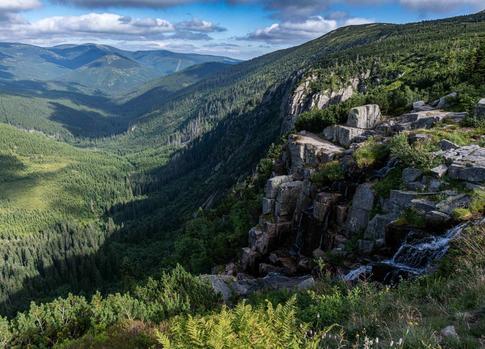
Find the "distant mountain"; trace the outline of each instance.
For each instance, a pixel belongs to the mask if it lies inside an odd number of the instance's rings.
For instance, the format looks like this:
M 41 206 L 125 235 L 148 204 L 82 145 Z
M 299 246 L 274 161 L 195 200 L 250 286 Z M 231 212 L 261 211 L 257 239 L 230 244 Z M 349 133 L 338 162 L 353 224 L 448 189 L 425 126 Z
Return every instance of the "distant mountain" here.
M 109 95 L 117 95 L 125 93 L 151 80 L 181 71 L 191 66 L 208 62 L 217 62 L 229 64 L 239 63 L 234 59 L 216 56 L 176 53 L 164 50 L 141 51 L 131 52 L 104 45 L 89 44 L 77 45 L 63 45 L 47 48 L 15 43 L 0 43 L 0 79 L 19 80 L 61 81 L 62 82 L 82 84 L 88 88 L 97 89 L 102 93 Z

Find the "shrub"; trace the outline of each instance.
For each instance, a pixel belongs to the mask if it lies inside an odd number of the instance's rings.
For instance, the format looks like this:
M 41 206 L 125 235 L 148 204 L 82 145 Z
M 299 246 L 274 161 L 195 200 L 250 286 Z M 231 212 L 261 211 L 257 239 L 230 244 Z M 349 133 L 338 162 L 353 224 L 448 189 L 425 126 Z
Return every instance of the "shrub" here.
M 372 166 L 388 157 L 389 153 L 389 149 L 387 145 L 375 142 L 377 141 L 373 138 L 370 138 L 353 153 L 353 156 L 359 168 L 371 167 Z
M 440 161 L 433 153 L 436 149 L 432 143 L 426 140 L 417 142 L 413 145 L 409 144 L 406 134 L 400 134 L 395 136 L 391 139 L 390 146 L 391 155 L 397 157 L 406 167 L 415 167 L 424 170 L 428 170 L 439 164 Z
M 378 196 L 388 198 L 391 190 L 395 189 L 399 189 L 402 183 L 402 167 L 396 167 L 390 171 L 384 178 L 376 182 L 373 187 L 374 190 Z
M 250 305 L 243 303 L 238 304 L 234 309 L 223 308 L 221 312 L 203 317 L 177 317 L 172 320 L 168 330 L 157 334 L 159 343 L 165 348 L 293 348 L 317 348 L 320 336 L 308 337 L 307 327 L 298 321 L 296 315 L 295 296 L 286 303 L 275 306 L 268 302 L 266 308 L 254 308 Z
M 335 161 L 328 162 L 321 165 L 317 171 L 311 177 L 311 181 L 319 187 L 322 187 L 336 181 L 344 179 L 344 172 L 341 166 L 340 162 L 335 160 Z

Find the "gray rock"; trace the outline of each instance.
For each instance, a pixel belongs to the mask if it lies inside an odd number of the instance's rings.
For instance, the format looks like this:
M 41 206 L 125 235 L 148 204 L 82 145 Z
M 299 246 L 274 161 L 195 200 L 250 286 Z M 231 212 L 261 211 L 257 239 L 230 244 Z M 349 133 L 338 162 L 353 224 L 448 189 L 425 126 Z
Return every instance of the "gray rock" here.
M 441 188 L 443 186 L 443 182 L 437 179 L 433 178 L 431 178 L 428 183 L 428 190 L 431 192 L 438 192 Z
M 449 150 L 458 148 L 460 147 L 456 144 L 448 140 L 444 139 L 442 139 L 439 143 L 440 148 L 443 150 Z
M 420 182 L 409 182 L 411 183 L 406 183 L 406 189 L 412 191 L 421 192 L 425 190 L 426 189 L 426 185 L 424 183 Z
M 485 148 L 475 145 L 470 145 L 443 152 L 439 152 L 436 154 L 443 156 L 447 162 L 450 164 L 448 172 L 449 177 L 453 179 L 462 180 L 470 182 L 485 182 Z
M 241 266 L 241 267 L 243 271 L 247 271 L 253 269 L 256 265 L 261 256 L 259 253 L 247 247 L 242 249 L 241 260 L 240 258 Z
M 277 273 L 269 273 L 268 275 L 262 278 L 248 279 L 243 279 L 239 280 L 231 276 L 217 275 L 205 275 L 201 277 L 208 280 L 216 293 L 220 294 L 226 303 L 231 301 L 234 297 L 247 297 L 255 292 L 281 290 L 304 290 L 314 287 L 315 281 L 312 276 L 287 277 Z
M 444 176 L 448 171 L 448 167 L 446 165 L 442 164 L 435 167 L 432 170 L 431 168 L 431 173 L 438 178 L 440 178 Z
M 317 221 L 322 222 L 326 221 L 330 214 L 334 205 L 335 205 L 339 198 L 341 194 L 333 193 L 329 193 L 323 192 L 319 193 L 313 203 L 313 216 Z
M 259 253 L 263 255 L 268 253 L 270 243 L 273 237 L 269 234 L 258 227 L 254 227 L 248 232 L 249 238 L 249 247 Z
M 466 208 L 469 204 L 471 200 L 471 199 L 468 195 L 464 194 L 458 194 L 460 195 L 451 196 L 444 200 L 440 202 L 436 205 L 437 210 L 438 210 L 445 213 L 449 215 L 451 215 L 456 208 Z
M 411 202 L 411 206 L 415 209 L 420 212 L 425 213 L 432 211 L 436 209 L 436 204 L 428 200 L 420 199 L 413 199 Z
M 453 163 L 449 168 L 449 177 L 453 179 L 457 179 L 470 182 L 485 182 L 485 163 L 479 164 L 467 164 Z
M 414 143 L 430 139 L 431 138 L 429 135 L 425 134 L 411 134 L 408 136 L 408 140 L 410 144 L 414 144 Z
M 418 169 L 409 167 L 407 168 L 405 168 L 402 173 L 402 179 L 405 184 L 417 181 L 422 175 L 422 171 Z
M 360 253 L 365 254 L 370 254 L 372 253 L 374 249 L 375 243 L 374 241 L 364 240 L 358 240 L 358 249 Z
M 305 165 L 309 165 L 314 166 L 320 163 L 331 161 L 339 154 L 345 150 L 321 138 L 314 134 L 303 131 L 298 134 L 290 135 L 288 142 L 288 149 L 290 157 L 290 162 L 291 164 L 290 169 L 293 174 L 303 169 Z
M 293 180 L 292 176 L 288 176 L 284 175 L 286 176 L 278 176 L 270 178 L 267 182 L 265 186 L 265 197 L 269 199 L 275 199 L 277 195 L 280 185 L 284 183 L 289 182 Z
M 303 181 L 293 181 L 281 184 L 278 190 L 278 194 L 276 198 L 275 209 L 275 216 L 279 217 L 292 215 L 296 207 L 297 201 L 303 186 Z
M 415 192 L 396 190 L 391 190 L 390 195 L 389 201 L 391 205 L 396 206 L 401 209 L 407 208 L 411 207 L 412 203 L 412 200 L 417 199 L 419 195 L 419 193 Z
M 215 293 L 221 295 L 222 299 L 223 299 L 224 303 L 229 303 L 234 296 L 232 288 L 230 285 L 236 281 L 235 277 L 224 275 L 202 275 L 201 278 L 209 282 L 211 286 Z
M 349 206 L 343 205 L 338 205 L 336 208 L 336 221 L 339 226 L 343 226 L 345 223 L 347 217 L 348 207 Z
M 431 227 L 435 228 L 439 227 L 446 226 L 451 222 L 451 216 L 445 213 L 438 211 L 430 211 L 425 214 L 425 222 L 427 227 Z
M 423 101 L 416 101 L 414 102 L 413 103 L 413 110 L 418 111 L 417 109 L 418 109 L 426 105 L 427 104 Z
M 452 93 L 442 97 L 438 100 L 433 103 L 438 109 L 445 108 L 451 106 L 454 101 L 457 97 L 457 93 L 456 92 L 452 92 Z
M 275 201 L 274 199 L 263 198 L 262 203 L 262 214 L 265 215 L 273 213 L 274 209 L 274 205 Z
M 334 125 L 328 127 L 324 129 L 323 134 L 324 138 L 330 141 L 340 145 L 346 147 L 350 146 L 353 142 L 354 139 L 364 134 L 366 130 L 358 128 L 351 127 L 338 125 Z
M 368 240 L 377 240 L 385 238 L 385 230 L 387 225 L 397 218 L 396 215 L 390 214 L 382 215 L 384 214 L 378 214 L 372 218 L 369 222 L 366 230 L 364 234 L 364 238 Z
M 458 335 L 454 326 L 452 325 L 451 325 L 444 328 L 440 331 L 441 336 L 445 337 L 446 338 L 458 338 Z
M 475 115 L 480 118 L 481 118 L 485 117 L 485 98 L 482 98 L 477 104 L 476 108 L 475 109 Z
M 381 121 L 382 117 L 380 109 L 377 104 L 370 104 L 351 109 L 348 115 L 347 126 L 352 127 L 364 129 L 372 129 Z
M 417 101 L 413 103 L 413 111 L 415 112 L 430 111 L 434 108 L 428 105 L 423 101 Z
M 369 219 L 369 214 L 373 207 L 374 203 L 375 195 L 372 189 L 372 185 L 368 183 L 363 184 L 359 185 L 354 195 L 352 202 L 352 206 L 349 213 L 346 225 L 347 230 L 351 233 L 358 233 L 363 231 L 366 229 Z

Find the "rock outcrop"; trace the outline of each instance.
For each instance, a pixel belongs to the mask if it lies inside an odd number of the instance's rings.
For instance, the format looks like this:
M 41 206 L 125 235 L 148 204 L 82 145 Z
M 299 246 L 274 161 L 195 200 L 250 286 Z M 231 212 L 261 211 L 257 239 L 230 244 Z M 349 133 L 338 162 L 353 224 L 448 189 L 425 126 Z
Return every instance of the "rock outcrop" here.
M 223 299 L 226 303 L 230 303 L 234 299 L 238 297 L 246 297 L 256 292 L 280 290 L 294 290 L 292 291 L 308 289 L 314 286 L 315 282 L 314 278 L 311 276 L 289 277 L 276 273 L 269 273 L 268 275 L 262 278 L 252 278 L 238 279 L 235 277 L 227 275 L 205 275 L 201 277 L 209 282 L 216 293 L 221 295 Z
M 372 272 L 376 280 L 387 282 L 418 274 L 429 267 L 430 260 L 439 257 L 448 242 L 462 227 L 453 228 L 455 210 L 468 207 L 472 199 L 470 195 L 449 188 L 448 179 L 462 181 L 469 188 L 481 188 L 485 180 L 485 149 L 477 145 L 459 146 L 443 138 L 439 143 L 440 150 L 434 153 L 445 162 L 427 172 L 411 167 L 403 169 L 400 188 L 390 190 L 388 197 L 378 196 L 374 190 L 375 184 L 397 166 L 399 159 L 389 157 L 386 164 L 380 163 L 377 168 L 358 169 L 353 154 L 370 135 L 378 142 L 387 143 L 390 136 L 403 131 L 433 127 L 437 122 L 448 119 L 452 122 L 459 122 L 466 114 L 440 111 L 420 100 L 413 104 L 414 111 L 393 119 L 384 119 L 377 105 L 367 105 L 351 109 L 346 125 L 335 125 L 324 129 L 321 136 L 303 131 L 289 136 L 275 174 L 266 183 L 259 224 L 248 232 L 248 246 L 243 249 L 237 268 L 230 268 L 230 276 L 211 276 L 212 285 L 227 299 L 235 295 L 244 296 L 256 290 L 283 287 L 305 287 L 312 283 L 307 275 L 315 271 L 315 259 L 343 258 L 346 262 L 333 273 L 343 273 L 355 266 L 345 279 L 349 281 Z M 343 175 L 331 183 L 315 181 L 325 164 L 337 160 Z M 409 144 L 430 139 L 430 134 L 408 132 Z M 373 264 L 359 267 L 360 261 L 369 259 L 378 260 Z M 399 268 L 400 262 L 411 266 L 404 271 Z M 420 262 L 411 260 L 412 254 L 419 255 Z M 443 105 L 447 97 L 435 105 Z M 248 273 L 259 278 L 248 278 Z M 294 93 L 302 94 L 301 88 Z
M 323 131 L 324 138 L 330 141 L 345 147 L 349 147 L 354 142 L 360 142 L 375 134 L 371 129 L 375 128 L 382 120 L 382 117 L 379 106 L 373 104 L 354 108 L 349 111 L 347 122 L 345 126 L 341 125 L 335 125 L 327 127 Z
M 312 86 L 319 78 L 316 73 L 311 73 L 301 81 L 294 91 L 292 96 L 289 100 L 282 128 L 283 133 L 290 131 L 293 127 L 297 117 L 302 113 L 314 109 L 322 109 L 330 105 L 346 101 L 353 96 L 355 92 L 359 90 L 359 86 L 365 85 L 365 80 L 369 78 L 370 71 L 347 80 L 347 83 L 335 90 L 330 89 L 326 89 L 322 91 L 317 91 L 313 90 Z

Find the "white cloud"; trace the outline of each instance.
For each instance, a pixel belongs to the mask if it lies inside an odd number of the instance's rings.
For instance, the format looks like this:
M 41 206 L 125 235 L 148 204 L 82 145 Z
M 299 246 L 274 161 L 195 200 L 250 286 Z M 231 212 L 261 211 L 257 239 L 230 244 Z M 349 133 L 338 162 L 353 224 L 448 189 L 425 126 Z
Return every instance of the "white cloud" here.
M 275 23 L 268 27 L 257 30 L 244 37 L 238 38 L 242 40 L 248 40 L 261 41 L 274 44 L 283 43 L 301 42 L 318 37 L 337 28 L 337 20 L 329 20 L 320 16 L 316 16 L 305 20 L 296 22 L 292 21 L 287 21 L 280 23 Z
M 461 6 L 470 6 L 478 10 L 485 9 L 485 0 L 399 0 L 402 5 L 409 8 L 413 10 L 422 11 L 427 11 L 446 12 L 454 8 Z
M 344 25 L 344 26 L 355 25 L 359 25 L 366 24 L 375 23 L 375 20 L 366 18 L 354 17 L 356 18 L 349 18 L 345 20 Z
M 139 35 L 143 36 L 160 34 L 174 31 L 174 26 L 169 22 L 165 20 L 157 18 L 144 18 L 140 19 L 120 16 L 120 15 L 109 13 L 91 13 L 86 15 L 76 16 L 58 16 L 45 18 L 31 23 L 22 28 L 32 34 L 54 34 L 87 33 L 117 34 L 128 35 Z
M 153 40 L 184 40 L 189 41 L 212 40 L 209 33 L 224 31 L 225 29 L 209 21 L 201 20 L 193 20 L 174 24 L 164 19 L 158 18 L 135 18 L 112 13 L 92 13 L 76 16 L 59 16 L 47 17 L 36 21 L 28 22 L 18 14 L 8 13 L 2 19 L 0 15 L 0 40 L 32 42 L 34 43 L 50 41 L 54 42 L 81 40 L 93 42 L 98 39 L 105 40 L 148 41 Z
M 243 37 L 237 38 L 241 40 L 261 41 L 270 44 L 284 44 L 301 43 L 321 36 L 341 26 L 365 24 L 374 23 L 374 20 L 370 19 L 357 17 L 353 18 L 348 18 L 344 20 L 326 19 L 320 16 L 316 16 L 300 21 L 286 21 L 279 23 L 272 24 L 271 26 L 257 30 Z
M 162 8 L 183 5 L 192 3 L 212 1 L 210 0 L 143 0 L 52 0 L 57 3 L 72 5 L 88 8 L 95 8 L 118 7 L 131 7 Z
M 40 6 L 41 6 L 41 4 L 39 0 L 0 0 L 0 12 L 16 12 L 28 10 L 36 8 Z
M 179 30 L 185 30 L 197 32 L 203 32 L 207 33 L 214 32 L 221 32 L 226 31 L 226 29 L 213 23 L 213 22 L 197 19 L 191 19 L 193 20 L 180 22 L 176 24 L 176 28 Z

